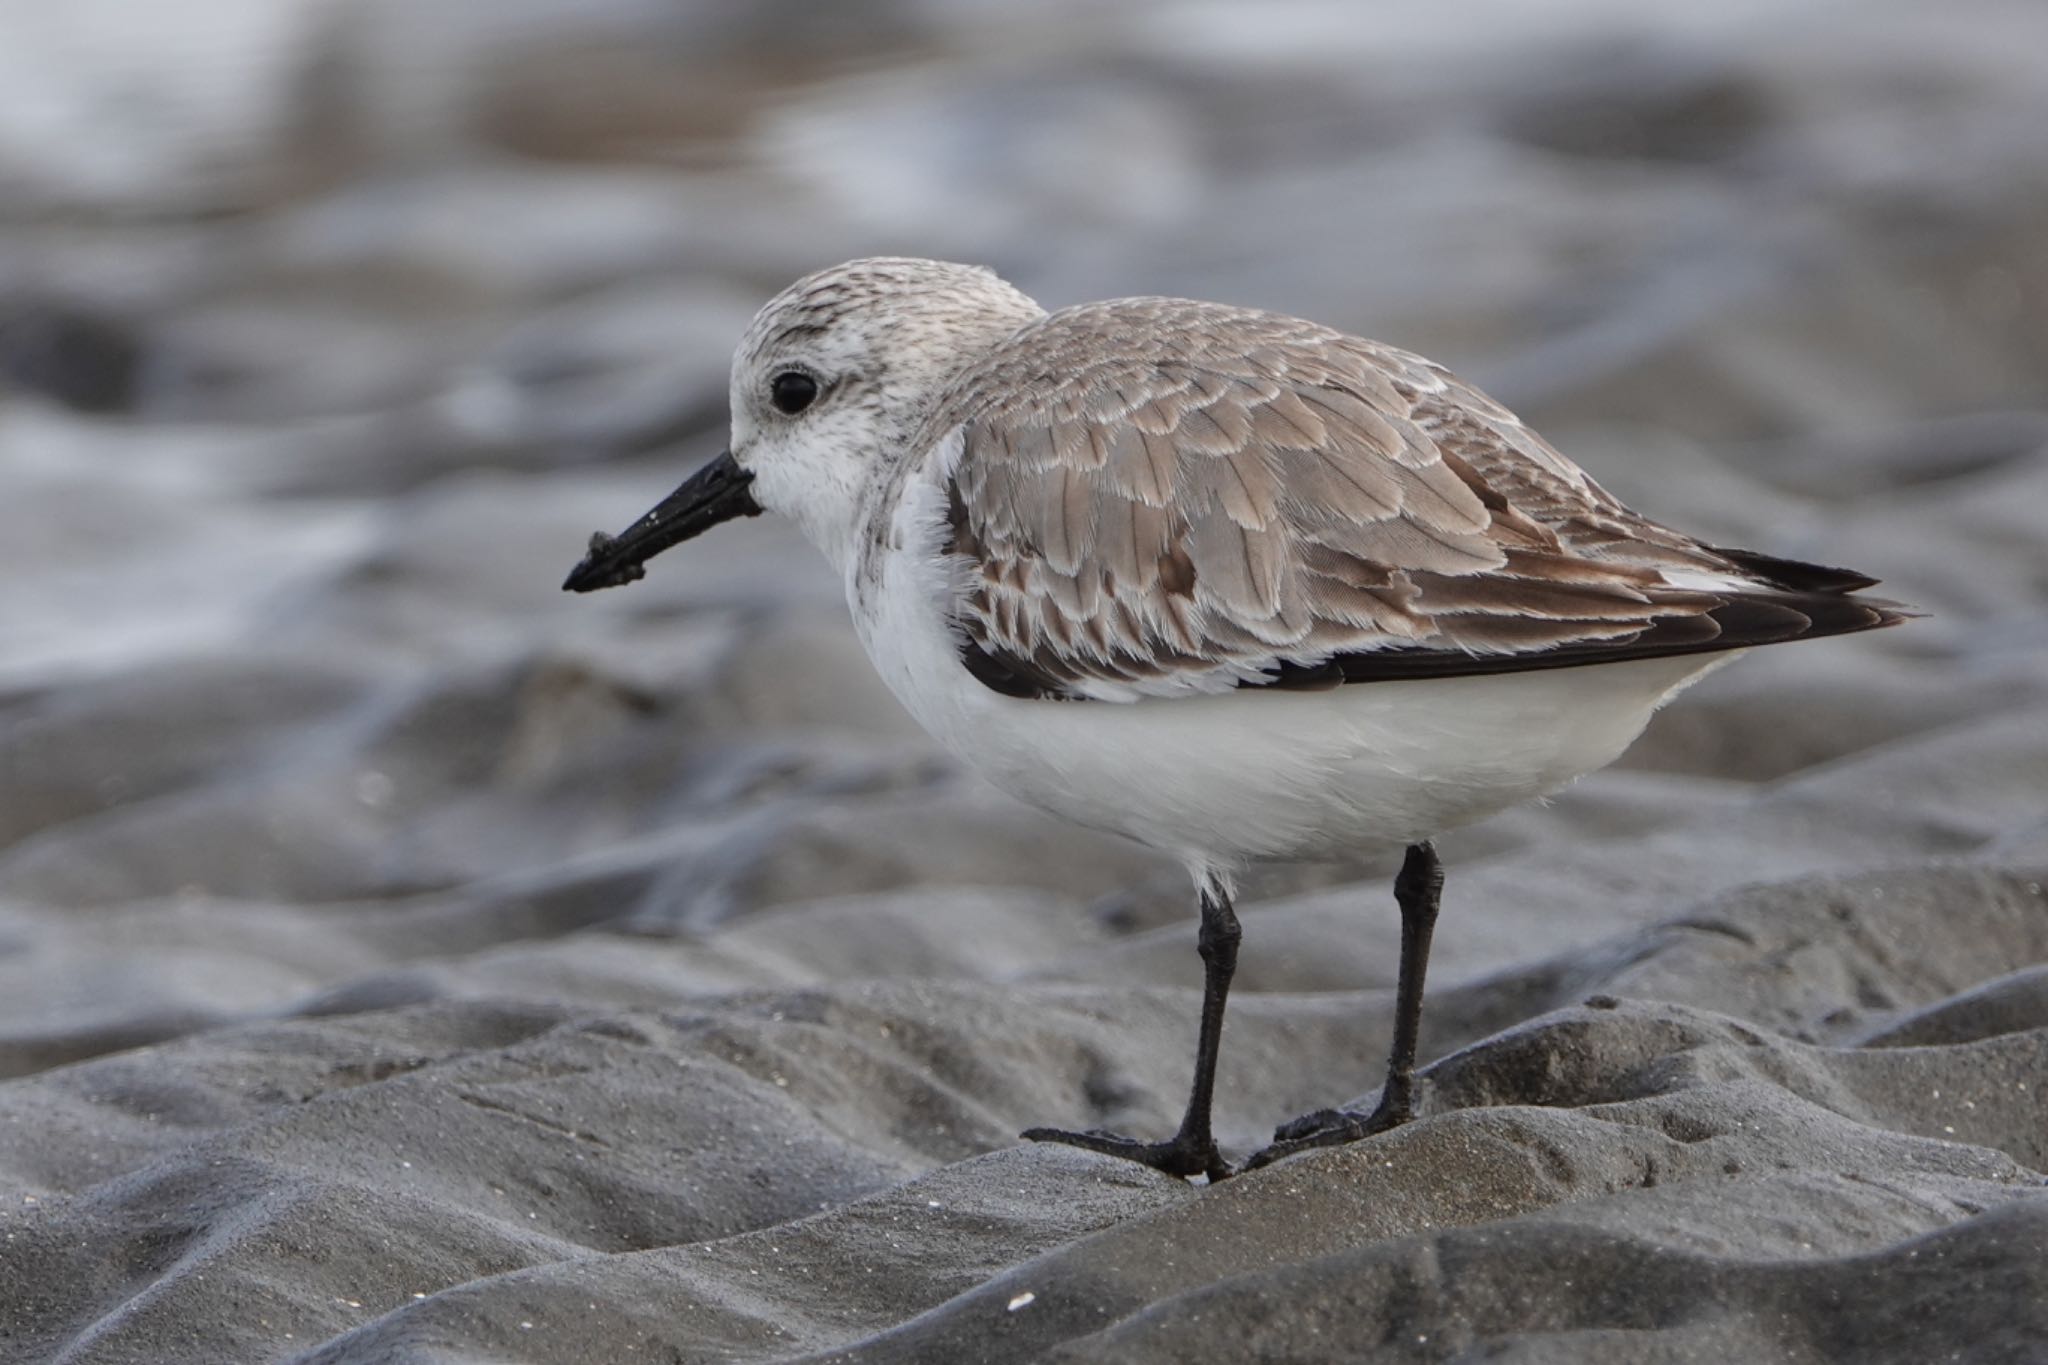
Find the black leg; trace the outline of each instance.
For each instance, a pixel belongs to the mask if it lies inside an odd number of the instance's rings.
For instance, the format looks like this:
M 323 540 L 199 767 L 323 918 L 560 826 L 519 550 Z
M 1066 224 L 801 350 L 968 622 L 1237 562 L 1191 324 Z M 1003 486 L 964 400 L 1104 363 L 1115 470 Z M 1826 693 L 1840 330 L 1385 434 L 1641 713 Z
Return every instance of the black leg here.
M 1176 1176 L 1206 1175 L 1213 1182 L 1231 1174 L 1216 1145 L 1211 1130 L 1211 1109 L 1225 1008 L 1242 932 L 1226 891 L 1211 881 L 1201 889 L 1201 926 L 1197 944 L 1205 967 L 1205 987 L 1194 1077 L 1187 1106 L 1177 1134 L 1166 1142 L 1146 1143 L 1104 1132 L 1074 1132 L 1050 1128 L 1032 1128 L 1021 1135 L 1025 1140 L 1059 1142 L 1133 1160 Z
M 1401 914 L 1402 932 L 1394 1036 L 1379 1102 L 1370 1114 L 1328 1109 L 1306 1115 L 1276 1129 L 1274 1142 L 1247 1161 L 1246 1170 L 1259 1167 L 1297 1151 L 1351 1142 L 1401 1125 L 1413 1119 L 1414 1066 L 1418 1041 L 1427 962 L 1439 907 L 1444 872 L 1432 845 L 1426 841 L 1408 847 L 1394 890 Z

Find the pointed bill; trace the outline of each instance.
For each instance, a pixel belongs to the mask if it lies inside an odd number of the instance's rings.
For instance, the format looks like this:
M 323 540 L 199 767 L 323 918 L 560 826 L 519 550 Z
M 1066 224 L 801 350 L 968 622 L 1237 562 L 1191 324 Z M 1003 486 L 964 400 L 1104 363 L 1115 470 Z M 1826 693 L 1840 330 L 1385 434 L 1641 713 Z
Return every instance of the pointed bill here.
M 563 584 L 564 591 L 587 592 L 631 583 L 643 577 L 645 562 L 666 549 L 701 534 L 722 521 L 759 515 L 763 510 L 748 491 L 754 474 L 740 467 L 728 451 L 707 463 L 656 506 L 616 537 L 599 532 L 593 534 L 586 555 L 571 571 Z

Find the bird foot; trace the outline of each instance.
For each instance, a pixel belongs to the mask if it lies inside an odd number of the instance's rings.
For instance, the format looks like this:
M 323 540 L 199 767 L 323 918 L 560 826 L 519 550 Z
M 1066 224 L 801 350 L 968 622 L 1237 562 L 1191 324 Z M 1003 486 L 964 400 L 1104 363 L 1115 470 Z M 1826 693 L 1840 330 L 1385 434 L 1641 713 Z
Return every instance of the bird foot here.
M 1301 1116 L 1278 1127 L 1272 1143 L 1249 1158 L 1241 1169 L 1253 1170 L 1299 1152 L 1316 1148 L 1343 1145 L 1383 1133 L 1414 1119 L 1413 1107 L 1408 1103 L 1394 1104 L 1384 1100 L 1369 1114 L 1343 1109 L 1324 1109 Z
M 1165 1142 L 1148 1143 L 1098 1130 L 1077 1132 L 1046 1127 L 1034 1127 L 1020 1135 L 1026 1141 L 1060 1143 L 1133 1161 L 1169 1175 L 1185 1178 L 1204 1174 L 1212 1184 L 1225 1179 L 1233 1173 L 1212 1138 L 1192 1139 L 1183 1134 Z

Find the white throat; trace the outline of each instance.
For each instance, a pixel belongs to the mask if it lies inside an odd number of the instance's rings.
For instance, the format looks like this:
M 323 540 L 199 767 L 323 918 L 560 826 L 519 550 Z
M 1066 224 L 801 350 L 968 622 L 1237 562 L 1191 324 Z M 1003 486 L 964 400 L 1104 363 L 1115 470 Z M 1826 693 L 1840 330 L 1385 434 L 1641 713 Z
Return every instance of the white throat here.
M 827 467 L 801 465 L 792 461 L 764 461 L 758 469 L 754 489 L 756 499 L 767 511 L 790 518 L 840 575 L 850 572 L 856 559 L 866 497 L 867 463 L 846 458 Z

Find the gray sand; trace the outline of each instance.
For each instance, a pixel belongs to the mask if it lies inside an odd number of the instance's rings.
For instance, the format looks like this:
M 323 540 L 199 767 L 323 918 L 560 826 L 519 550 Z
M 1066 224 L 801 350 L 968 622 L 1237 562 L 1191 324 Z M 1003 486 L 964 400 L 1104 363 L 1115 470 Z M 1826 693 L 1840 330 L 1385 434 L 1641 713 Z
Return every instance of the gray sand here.
M 998 1361 L 2026 1362 L 2048 1358 L 2048 149 L 2048 28 L 2037 5 L 1762 9 L 1504 8 L 1472 33 L 1374 32 L 1336 4 L 1243 33 L 1165 2 L 1086 22 L 1048 4 L 1030 49 L 981 6 L 908 6 L 792 53 L 785 27 L 616 3 L 449 6 L 442 27 L 387 5 L 328 26 L 281 2 L 263 40 L 325 72 L 325 103 L 166 64 L 148 164 L 0 148 L 13 215 L 0 231 L 0 1151 L 0 1360 L 29 1362 Z M 1370 1144 L 1306 1155 L 1208 1189 L 1014 1134 L 1037 1122 L 1164 1133 L 1185 1094 L 1201 971 L 1179 871 L 1023 810 L 960 776 L 871 677 L 825 569 L 789 528 L 754 520 L 657 562 L 646 583 L 583 600 L 555 590 L 592 528 L 618 529 L 720 442 L 726 351 L 763 291 L 812 266 L 871 249 L 985 258 L 1048 301 L 1163 290 L 1299 310 L 1436 354 L 1490 386 L 1645 512 L 1741 545 L 1869 570 L 1934 615 L 1897 632 L 1762 651 L 1687 694 L 1616 769 L 1442 843 L 1449 877 L 1426 1024 L 1422 1121 Z M 1389 1036 L 1396 928 L 1387 866 L 1272 869 L 1254 881 L 1219 1083 L 1219 1136 L 1240 1156 L 1299 1111 L 1369 1095 Z M 249 6 L 187 7 L 193 34 L 228 51 Z M 1066 193 L 1043 168 L 1079 158 L 1135 193 Z M 31 120 L 0 82 L 0 134 Z

